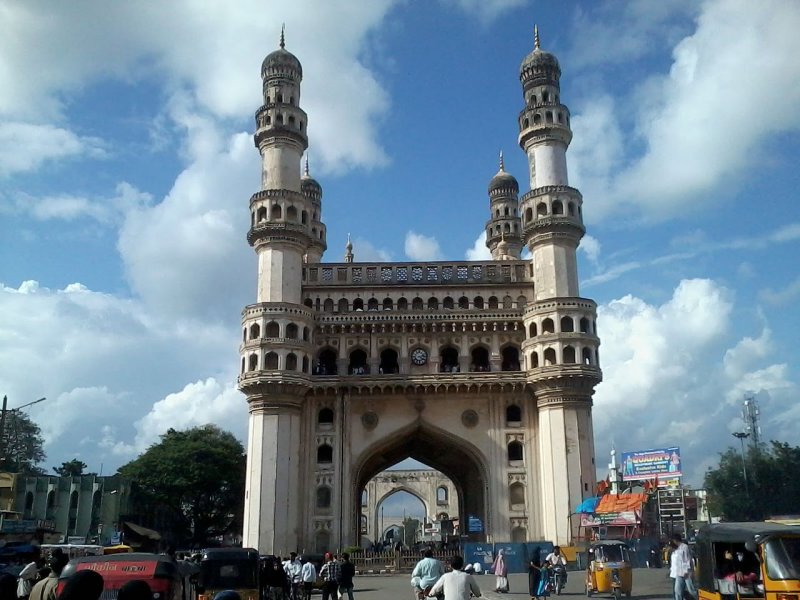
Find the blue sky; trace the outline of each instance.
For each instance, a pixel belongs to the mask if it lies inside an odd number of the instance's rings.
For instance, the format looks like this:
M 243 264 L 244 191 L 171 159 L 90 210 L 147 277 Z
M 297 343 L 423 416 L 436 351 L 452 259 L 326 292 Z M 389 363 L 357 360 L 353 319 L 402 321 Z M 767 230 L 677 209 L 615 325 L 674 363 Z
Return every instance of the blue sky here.
M 328 261 L 341 261 L 348 232 L 353 236 L 356 260 L 456 260 L 486 256 L 480 235 L 489 213 L 486 189 L 503 149 L 507 167 L 527 191 L 527 161 L 516 143 L 516 117 L 522 105 L 518 66 L 533 46 L 532 25 L 539 24 L 543 48 L 558 55 L 562 69 L 562 99 L 571 109 L 574 138 L 568 156 L 571 183 L 582 190 L 588 234 L 579 250 L 582 294 L 598 301 L 604 381 L 596 391 L 595 426 L 599 466 L 614 442 L 620 451 L 679 444 L 694 484 L 741 427 L 737 414 L 746 393 L 761 401 L 764 436 L 798 443 L 797 358 L 800 222 L 797 204 L 800 113 L 800 4 L 787 1 L 717 1 L 555 3 L 518 0 L 192 2 L 148 3 L 47 3 L 8 0 L 1 9 L 8 34 L 0 40 L 0 314 L 0 388 L 12 407 L 46 395 L 47 401 L 28 410 L 46 434 L 47 467 L 76 456 L 107 473 L 136 456 L 167 429 L 214 421 L 244 438 L 247 410 L 235 387 L 240 309 L 255 299 L 255 260 L 245 240 L 249 197 L 259 186 L 259 157 L 252 143 L 253 114 L 260 104 L 259 63 L 276 47 L 282 21 L 286 23 L 288 47 L 304 66 L 302 105 L 309 115 L 311 172 L 323 185 L 323 218 L 328 227 Z

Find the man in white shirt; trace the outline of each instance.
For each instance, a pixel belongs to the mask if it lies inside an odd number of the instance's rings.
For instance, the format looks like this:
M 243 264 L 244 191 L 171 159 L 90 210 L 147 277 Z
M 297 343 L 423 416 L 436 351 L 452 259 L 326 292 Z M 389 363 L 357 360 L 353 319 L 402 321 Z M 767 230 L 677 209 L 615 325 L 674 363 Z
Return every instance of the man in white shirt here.
M 674 533 L 669 543 L 673 548 L 670 558 L 670 577 L 674 579 L 674 600 L 683 600 L 684 589 L 694 598 L 697 599 L 698 595 L 692 579 L 692 572 L 693 570 L 691 554 L 688 545 L 684 543 L 680 534 Z
M 457 555 L 450 560 L 451 571 L 443 575 L 434 585 L 429 593 L 429 597 L 436 596 L 439 592 L 444 592 L 444 596 L 446 600 L 469 600 L 471 594 L 477 597 L 481 597 L 481 592 L 473 576 L 461 570 L 464 565 L 464 559 Z
M 313 562 L 306 560 L 302 565 L 301 572 L 301 576 L 303 587 L 303 600 L 310 600 L 313 588 L 317 578 L 317 573 L 316 568 Z
M 290 596 L 291 600 L 300 600 L 301 576 L 302 564 L 295 552 L 291 552 L 289 560 L 285 561 L 283 564 L 284 569 L 291 583 L 291 587 Z

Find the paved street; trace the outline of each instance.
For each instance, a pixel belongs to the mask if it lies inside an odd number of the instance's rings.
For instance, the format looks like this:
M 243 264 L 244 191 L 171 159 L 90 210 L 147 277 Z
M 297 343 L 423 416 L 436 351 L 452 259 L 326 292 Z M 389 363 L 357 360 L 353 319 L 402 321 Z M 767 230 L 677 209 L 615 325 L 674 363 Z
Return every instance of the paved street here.
M 377 600 L 397 599 L 413 600 L 413 594 L 410 584 L 410 575 L 390 576 L 377 576 L 360 576 L 355 579 L 355 595 L 356 600 Z M 641 600 L 658 600 L 671 598 L 672 580 L 668 578 L 668 569 L 634 569 L 633 598 Z M 527 574 L 511 574 L 509 578 L 511 591 L 506 594 L 499 594 L 492 591 L 495 579 L 493 575 L 480 575 L 477 579 L 485 598 L 490 600 L 505 599 L 528 599 L 527 588 Z M 567 600 L 577 600 L 585 597 L 581 572 L 570 572 L 566 591 L 561 595 Z M 606 598 L 611 596 L 594 596 L 598 598 Z

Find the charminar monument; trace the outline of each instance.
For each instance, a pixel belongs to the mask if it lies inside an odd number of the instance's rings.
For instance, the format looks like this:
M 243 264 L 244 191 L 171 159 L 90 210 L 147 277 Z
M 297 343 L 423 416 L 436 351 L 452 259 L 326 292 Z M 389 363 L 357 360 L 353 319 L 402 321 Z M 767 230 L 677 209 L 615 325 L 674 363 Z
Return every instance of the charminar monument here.
M 571 510 L 596 488 L 591 395 L 600 378 L 595 302 L 579 295 L 576 250 L 584 232 L 581 192 L 569 185 L 566 154 L 572 135 L 569 110 L 560 97 L 560 65 L 555 56 L 541 49 L 537 31 L 533 50 L 521 62 L 522 109 L 517 117 L 519 145 L 529 159 L 528 190 L 521 194 L 518 181 L 501 165 L 488 184 L 486 242 L 493 260 L 390 263 L 358 263 L 349 242 L 342 262 L 322 262 L 327 247 L 322 188 L 301 162 L 309 141 L 309 118 L 302 108 L 302 65 L 280 39 L 280 48 L 266 56 L 261 68 L 263 104 L 256 112 L 255 144 L 262 158 L 261 187 L 250 199 L 251 226 L 246 237 L 258 256 L 257 297 L 243 311 L 239 386 L 250 406 L 243 544 L 264 553 L 313 552 L 359 544 L 363 493 L 371 478 L 405 458 L 413 458 L 442 472 L 454 484 L 461 533 L 474 541 L 503 542 L 547 539 L 564 545 L 577 524 Z M 531 258 L 519 258 L 524 246 Z

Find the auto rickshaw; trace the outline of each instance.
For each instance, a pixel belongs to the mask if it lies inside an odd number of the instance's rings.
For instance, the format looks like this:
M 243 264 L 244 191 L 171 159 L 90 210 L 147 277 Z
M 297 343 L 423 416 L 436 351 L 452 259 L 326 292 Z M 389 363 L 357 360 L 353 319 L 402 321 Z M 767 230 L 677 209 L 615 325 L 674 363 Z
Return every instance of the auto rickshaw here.
M 624 542 L 615 540 L 596 541 L 590 546 L 587 552 L 588 556 L 585 588 L 587 597 L 596 594 L 609 594 L 618 600 L 624 593 L 626 597 L 631 597 L 632 587 L 632 568 L 630 560 L 628 546 Z
M 800 526 L 768 522 L 720 523 L 708 524 L 700 529 L 695 546 L 696 568 L 696 582 L 700 600 L 737 600 L 741 598 L 763 598 L 767 600 L 793 600 L 800 597 Z
M 198 600 L 210 600 L 219 592 L 225 590 L 235 590 L 243 600 L 258 600 L 261 596 L 259 557 L 257 550 L 250 548 L 212 548 L 203 550 L 197 587 Z

